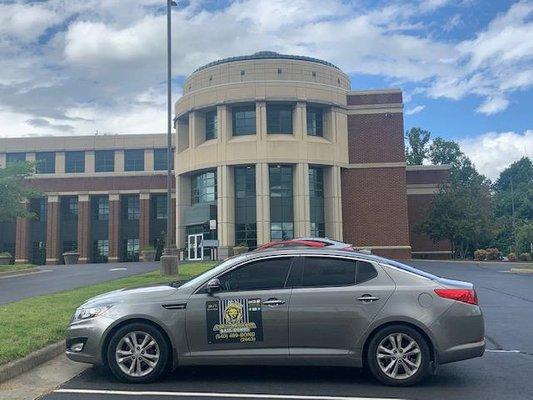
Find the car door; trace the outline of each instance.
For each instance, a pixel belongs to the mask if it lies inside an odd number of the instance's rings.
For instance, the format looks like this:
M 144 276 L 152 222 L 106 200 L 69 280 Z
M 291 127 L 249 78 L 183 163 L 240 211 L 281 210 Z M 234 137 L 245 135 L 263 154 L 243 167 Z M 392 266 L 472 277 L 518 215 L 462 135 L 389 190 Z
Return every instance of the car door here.
M 395 289 L 395 284 L 388 275 L 368 261 L 358 261 L 352 258 L 317 256 L 307 256 L 303 258 L 300 282 L 294 285 L 289 310 L 289 349 L 291 357 L 306 356 L 350 356 L 353 352 L 356 344 L 371 322 Z
M 277 358 L 288 356 L 288 306 L 290 301 L 291 289 L 285 286 L 292 264 L 292 257 L 270 257 L 245 263 L 219 275 L 221 291 L 210 294 L 202 287 L 193 294 L 187 302 L 186 315 L 186 330 L 189 349 L 188 357 L 201 359 L 208 358 L 210 363 L 217 362 L 217 358 L 227 361 L 249 358 L 252 362 L 256 356 Z

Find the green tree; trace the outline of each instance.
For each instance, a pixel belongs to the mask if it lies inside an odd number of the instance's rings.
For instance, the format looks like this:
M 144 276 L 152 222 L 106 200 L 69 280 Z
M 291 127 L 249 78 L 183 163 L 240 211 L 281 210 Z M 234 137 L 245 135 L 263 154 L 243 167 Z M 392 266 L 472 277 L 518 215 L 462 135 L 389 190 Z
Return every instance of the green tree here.
M 525 252 L 531 252 L 531 245 L 533 242 L 533 222 L 529 222 L 525 223 L 518 228 L 516 232 L 518 248 L 518 253 Z
M 457 166 L 465 157 L 460 148 L 457 142 L 446 140 L 440 137 L 434 139 L 429 147 L 428 156 L 432 164 L 437 165 L 446 165 Z
M 498 217 L 505 216 L 513 216 L 518 220 L 533 220 L 533 164 L 528 157 L 524 157 L 512 164 L 502 172 L 493 186 L 496 202 L 496 213 Z M 513 212 L 513 205 L 514 207 L 514 215 Z
M 488 246 L 494 233 L 492 200 L 489 183 L 486 181 L 479 185 L 468 186 L 452 182 L 443 185 L 433 199 L 431 208 L 425 220 L 420 223 L 417 228 L 421 232 L 426 233 L 433 241 L 450 240 L 454 257 L 464 258 L 478 248 Z
M 41 194 L 33 189 L 26 187 L 23 182 L 25 178 L 30 177 L 34 172 L 34 164 L 27 162 L 21 162 L 12 164 L 0 169 L 0 221 L 5 221 L 12 220 L 18 217 L 31 217 L 34 215 L 29 212 L 23 202 L 29 198 L 37 197 Z
M 428 151 L 428 146 L 431 134 L 429 131 L 417 127 L 413 127 L 408 131 L 406 133 L 407 144 L 405 152 L 406 154 L 406 160 L 407 164 L 412 165 L 421 165 L 426 158 Z

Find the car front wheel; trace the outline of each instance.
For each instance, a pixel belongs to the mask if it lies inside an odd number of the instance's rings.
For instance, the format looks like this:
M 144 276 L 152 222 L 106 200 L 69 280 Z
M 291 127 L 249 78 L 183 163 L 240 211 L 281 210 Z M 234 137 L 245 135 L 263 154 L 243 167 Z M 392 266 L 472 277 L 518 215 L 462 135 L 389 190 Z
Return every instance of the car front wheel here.
M 409 386 L 417 383 L 427 376 L 430 371 L 430 353 L 428 345 L 424 337 L 417 331 L 411 327 L 400 325 L 395 325 L 386 327 L 379 331 L 374 336 L 371 341 L 368 349 L 367 360 L 368 365 L 374 377 L 384 384 L 392 386 Z
M 133 323 L 122 327 L 115 332 L 110 340 L 107 352 L 107 357 L 108 365 L 115 377 L 122 381 L 132 383 L 143 383 L 153 381 L 160 377 L 165 370 L 167 365 L 169 350 L 166 340 L 160 331 L 156 328 L 148 324 L 142 323 Z

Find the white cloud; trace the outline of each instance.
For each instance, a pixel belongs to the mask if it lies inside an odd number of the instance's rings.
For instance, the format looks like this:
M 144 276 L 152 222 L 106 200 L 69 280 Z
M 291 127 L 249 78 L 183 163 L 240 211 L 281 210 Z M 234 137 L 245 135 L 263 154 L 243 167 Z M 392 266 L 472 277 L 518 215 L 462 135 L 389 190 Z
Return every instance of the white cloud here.
M 490 132 L 471 138 L 464 139 L 459 141 L 460 146 L 463 152 L 472 160 L 479 172 L 485 175 L 494 181 L 504 169 L 514 162 L 525 156 L 531 157 L 533 153 L 533 130 L 527 130 L 521 134 L 514 132 Z
M 407 109 L 405 112 L 406 115 L 412 115 L 420 112 L 425 109 L 425 105 L 418 105 L 412 108 Z
M 59 22 L 60 16 L 54 10 L 38 5 L 19 4 L 14 3 L 12 4 L 0 4 L 0 40 L 8 40 L 26 42 L 30 42 L 36 39 L 48 28 Z
M 476 110 L 477 112 L 482 113 L 488 115 L 492 115 L 504 110 L 508 107 L 510 101 L 505 98 L 501 97 L 491 97 L 486 99 L 484 103 L 479 106 Z

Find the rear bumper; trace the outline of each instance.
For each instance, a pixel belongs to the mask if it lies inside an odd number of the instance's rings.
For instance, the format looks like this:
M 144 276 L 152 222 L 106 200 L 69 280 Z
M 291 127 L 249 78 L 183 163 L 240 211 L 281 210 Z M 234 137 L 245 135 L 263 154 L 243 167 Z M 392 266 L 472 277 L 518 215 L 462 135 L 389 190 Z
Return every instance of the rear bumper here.
M 439 364 L 443 364 L 458 361 L 479 357 L 483 356 L 485 349 L 485 340 L 477 342 L 464 344 L 452 347 L 443 352 L 440 352 L 439 357 Z

